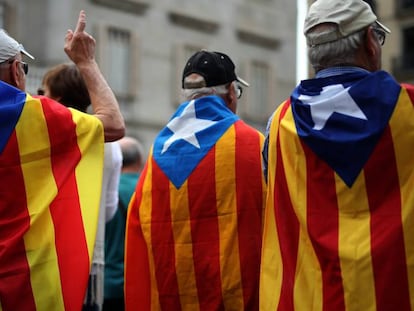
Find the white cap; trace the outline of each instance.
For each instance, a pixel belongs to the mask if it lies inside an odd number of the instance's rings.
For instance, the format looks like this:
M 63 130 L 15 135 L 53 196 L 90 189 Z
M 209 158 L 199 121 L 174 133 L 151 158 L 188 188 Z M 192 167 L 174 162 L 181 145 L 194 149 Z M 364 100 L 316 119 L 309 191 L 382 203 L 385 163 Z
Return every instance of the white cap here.
M 23 54 L 32 59 L 34 59 L 34 58 L 30 53 L 26 51 L 22 44 L 18 43 L 16 40 L 9 36 L 5 30 L 4 29 L 0 29 L 0 63 L 1 63 L 10 59 L 16 56 L 19 52 Z

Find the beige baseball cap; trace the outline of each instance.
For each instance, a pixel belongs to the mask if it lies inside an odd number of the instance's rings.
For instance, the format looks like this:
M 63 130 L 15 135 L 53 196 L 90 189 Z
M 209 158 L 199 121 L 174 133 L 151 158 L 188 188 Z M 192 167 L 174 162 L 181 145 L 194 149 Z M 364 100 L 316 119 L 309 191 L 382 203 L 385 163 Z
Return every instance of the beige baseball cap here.
M 376 24 L 387 33 L 391 32 L 387 27 L 379 22 L 368 3 L 361 0 L 316 0 L 310 7 L 306 16 L 304 26 L 304 34 L 306 35 L 311 28 L 323 23 L 333 23 L 338 25 L 338 31 L 324 34 L 315 38 L 310 42 L 308 37 L 308 45 L 310 46 L 322 44 L 329 42 L 335 41 L 348 36 L 365 28 L 374 23 Z
M 9 36 L 5 30 L 4 29 L 0 29 L 0 63 L 1 63 L 10 59 L 18 54 L 19 52 L 23 54 L 32 59 L 34 59 L 34 58 L 30 53 L 26 51 L 22 44 L 18 43 L 16 40 Z

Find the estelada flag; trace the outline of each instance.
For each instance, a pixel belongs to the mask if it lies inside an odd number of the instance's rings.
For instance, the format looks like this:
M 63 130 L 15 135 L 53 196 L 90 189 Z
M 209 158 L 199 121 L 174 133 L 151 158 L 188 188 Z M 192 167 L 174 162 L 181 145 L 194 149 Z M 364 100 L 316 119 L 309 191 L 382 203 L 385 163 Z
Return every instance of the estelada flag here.
M 414 153 L 414 87 L 401 86 L 387 73 L 380 71 L 374 73 L 360 72 L 302 81 L 288 100 L 278 108 L 273 118 L 269 135 L 268 191 L 264 232 L 260 289 L 260 300 L 261 310 L 412 310 L 414 306 Z
M 243 122 L 226 107 L 223 100 L 216 96 L 207 96 L 182 104 L 164 129 L 157 136 L 130 203 L 127 224 L 125 286 L 126 310 L 258 310 L 258 289 L 262 224 L 265 190 L 261 156 L 263 135 Z
M 0 81 L 0 260 L 0 311 L 63 310 L 81 310 L 86 289 L 97 224 L 103 165 L 103 130 L 101 122 L 95 117 L 65 107 L 45 97 L 34 98 Z

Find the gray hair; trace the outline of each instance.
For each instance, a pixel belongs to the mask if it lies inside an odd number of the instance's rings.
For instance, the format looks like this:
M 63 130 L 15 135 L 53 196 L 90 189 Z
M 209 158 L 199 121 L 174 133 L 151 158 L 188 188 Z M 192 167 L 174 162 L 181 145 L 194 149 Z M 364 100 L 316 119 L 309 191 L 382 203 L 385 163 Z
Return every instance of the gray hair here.
M 144 150 L 142 144 L 136 139 L 132 137 L 126 136 L 119 140 L 119 143 L 121 148 L 123 161 L 122 166 L 125 167 L 131 166 L 136 164 L 140 166 L 142 166 L 144 162 Z
M 333 66 L 344 65 L 344 64 L 349 65 L 355 64 L 355 59 L 357 50 L 362 44 L 366 29 L 364 29 L 338 40 L 318 45 L 312 45 L 308 47 L 308 56 L 310 63 L 315 70 L 316 71 Z M 320 28 L 316 27 L 314 30 L 309 31 L 306 35 L 307 41 L 311 41 L 316 37 L 333 32 L 338 31 L 337 25 L 333 24 L 325 24 Z
M 182 96 L 183 96 L 185 100 L 191 100 L 201 96 L 216 95 L 222 95 L 227 94 L 229 90 L 228 88 L 228 84 L 224 84 L 226 85 L 222 85 L 211 87 L 206 87 L 190 89 L 182 89 Z
M 228 84 L 226 84 L 210 87 L 205 87 L 206 83 L 204 78 L 200 75 L 194 75 L 192 76 L 187 76 L 184 80 L 184 87 L 186 87 L 182 89 L 182 95 L 185 101 L 194 99 L 199 97 L 211 95 L 224 95 L 228 93 L 229 89 Z M 230 86 L 236 91 L 237 87 L 236 83 L 233 81 Z

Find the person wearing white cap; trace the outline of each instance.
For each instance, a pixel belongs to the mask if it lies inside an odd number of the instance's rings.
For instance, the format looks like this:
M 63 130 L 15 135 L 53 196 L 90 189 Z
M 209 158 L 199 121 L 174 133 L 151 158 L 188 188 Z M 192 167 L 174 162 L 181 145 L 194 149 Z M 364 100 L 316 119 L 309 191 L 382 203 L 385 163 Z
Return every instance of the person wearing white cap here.
M 78 68 L 87 86 L 94 112 L 93 116 L 67 107 L 47 97 L 33 97 L 25 92 L 25 84 L 28 65 L 23 61 L 23 57 L 35 58 L 3 30 L 0 31 L 0 208 L 0 307 L 1 311 L 52 310 L 81 310 L 87 285 L 96 233 L 103 171 L 104 141 L 113 141 L 123 137 L 125 130 L 124 122 L 114 95 L 101 73 L 95 59 L 95 39 L 86 32 L 86 14 L 81 10 L 75 31 L 68 30 L 65 40 L 64 50 Z
M 260 279 L 260 310 L 412 310 L 414 305 L 414 196 L 413 192 L 414 178 L 414 85 L 400 84 L 388 73 L 381 69 L 381 48 L 390 30 L 378 21 L 370 6 L 362 0 L 316 0 L 310 7 L 305 20 L 304 31 L 307 40 L 309 61 L 315 70 L 315 77 L 302 81 L 292 92 L 289 98 L 278 107 L 270 119 L 264 151 L 268 182 Z
M 28 72 L 28 64 L 22 61 L 22 55 L 26 56 L 33 60 L 34 58 L 31 54 L 24 49 L 23 45 L 19 43 L 7 34 L 7 33 L 4 29 L 0 29 L 0 79 L 5 82 L 15 86 L 19 88 L 24 91 L 25 89 L 25 76 Z M 11 72 L 8 70 L 11 69 Z

